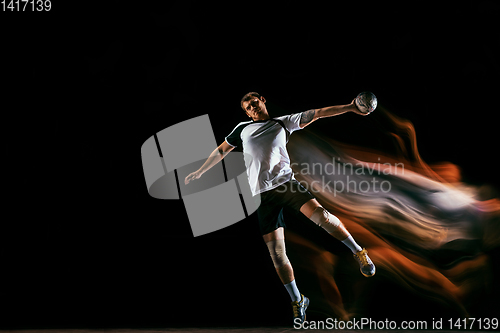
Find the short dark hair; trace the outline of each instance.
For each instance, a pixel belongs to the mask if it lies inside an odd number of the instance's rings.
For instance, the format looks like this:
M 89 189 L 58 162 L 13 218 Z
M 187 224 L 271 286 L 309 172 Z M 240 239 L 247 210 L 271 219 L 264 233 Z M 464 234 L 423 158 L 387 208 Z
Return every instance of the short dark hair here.
M 257 98 L 261 99 L 261 95 L 256 92 L 250 92 L 246 94 L 245 94 L 241 100 L 240 105 L 244 111 L 246 111 L 243 107 L 243 102 L 245 102 L 252 99 L 253 97 L 257 97 Z

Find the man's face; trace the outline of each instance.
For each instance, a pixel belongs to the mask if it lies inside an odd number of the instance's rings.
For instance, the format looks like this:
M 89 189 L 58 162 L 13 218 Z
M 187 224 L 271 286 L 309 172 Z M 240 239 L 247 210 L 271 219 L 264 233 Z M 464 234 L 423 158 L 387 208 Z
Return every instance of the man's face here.
M 265 99 L 261 95 L 260 99 L 257 97 L 253 97 L 249 100 L 242 103 L 245 111 L 247 115 L 253 119 L 258 119 L 262 117 L 267 115 L 267 110 L 265 104 Z

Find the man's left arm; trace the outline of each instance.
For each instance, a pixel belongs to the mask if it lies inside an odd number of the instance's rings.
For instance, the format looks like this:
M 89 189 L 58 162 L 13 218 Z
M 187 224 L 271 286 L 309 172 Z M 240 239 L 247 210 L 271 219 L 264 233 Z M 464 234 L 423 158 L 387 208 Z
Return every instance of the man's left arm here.
M 362 115 L 367 115 L 360 112 L 355 105 L 353 100 L 350 104 L 342 105 L 331 106 L 318 109 L 310 110 L 303 112 L 301 116 L 299 127 L 303 128 L 320 118 L 329 117 L 339 115 L 348 112 L 353 112 Z

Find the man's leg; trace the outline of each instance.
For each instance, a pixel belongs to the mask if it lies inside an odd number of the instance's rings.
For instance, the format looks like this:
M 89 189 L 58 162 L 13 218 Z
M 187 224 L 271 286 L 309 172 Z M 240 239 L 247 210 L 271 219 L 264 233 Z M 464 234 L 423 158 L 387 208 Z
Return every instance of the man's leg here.
M 293 269 L 286 255 L 286 249 L 284 243 L 284 227 L 279 227 L 279 228 L 267 234 L 263 235 L 264 241 L 268 247 L 269 251 L 275 267 L 277 273 L 282 282 L 286 287 L 295 281 Z M 287 288 L 293 301 L 300 301 L 300 294 L 294 282 L 295 287 L 292 291 Z
M 292 300 L 292 304 L 294 316 L 294 324 L 298 318 L 301 324 L 305 319 L 305 311 L 309 303 L 309 299 L 301 294 L 298 290 L 294 276 L 293 269 L 286 255 L 286 249 L 284 239 L 284 231 L 283 227 L 279 227 L 279 228 L 262 236 L 268 248 L 277 273 L 289 294 Z
M 301 206 L 300 210 L 304 215 L 323 228 L 334 237 L 346 245 L 352 252 L 360 265 L 360 269 L 362 274 L 367 277 L 375 275 L 375 266 L 367 254 L 367 251 L 359 246 L 347 230 L 341 221 L 335 216 L 322 207 L 316 199 L 311 199 Z

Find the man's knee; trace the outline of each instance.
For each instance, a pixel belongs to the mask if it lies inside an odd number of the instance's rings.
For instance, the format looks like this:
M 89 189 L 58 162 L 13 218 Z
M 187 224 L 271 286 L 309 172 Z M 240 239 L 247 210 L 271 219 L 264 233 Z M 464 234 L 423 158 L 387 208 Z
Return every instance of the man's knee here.
M 327 211 L 327 210 L 320 206 L 316 208 L 310 218 L 313 222 L 325 229 L 327 232 L 331 233 L 335 232 L 341 223 L 339 219 L 335 216 Z
M 269 250 L 275 268 L 279 268 L 284 266 L 288 264 L 289 262 L 288 258 L 286 254 L 286 250 L 285 243 L 284 239 L 275 239 L 277 240 L 272 240 L 267 242 L 266 244 Z

